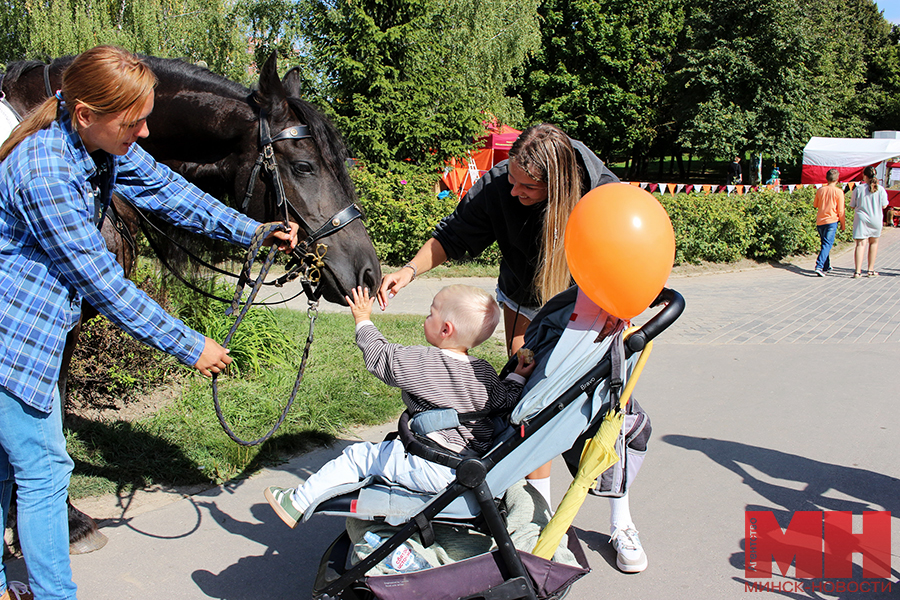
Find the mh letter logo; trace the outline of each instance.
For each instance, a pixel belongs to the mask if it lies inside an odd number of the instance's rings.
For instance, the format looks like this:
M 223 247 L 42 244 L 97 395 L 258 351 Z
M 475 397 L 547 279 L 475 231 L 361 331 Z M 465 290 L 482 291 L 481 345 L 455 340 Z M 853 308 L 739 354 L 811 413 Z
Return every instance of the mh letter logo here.
M 745 577 L 750 578 L 771 578 L 773 561 L 777 563 L 783 576 L 794 561 L 795 575 L 798 579 L 852 578 L 852 553 L 862 554 L 863 578 L 889 578 L 891 571 L 891 513 L 887 511 L 867 511 L 863 513 L 863 532 L 853 534 L 852 513 L 848 511 L 796 511 L 787 529 L 783 532 L 772 511 L 746 511 L 745 516 Z

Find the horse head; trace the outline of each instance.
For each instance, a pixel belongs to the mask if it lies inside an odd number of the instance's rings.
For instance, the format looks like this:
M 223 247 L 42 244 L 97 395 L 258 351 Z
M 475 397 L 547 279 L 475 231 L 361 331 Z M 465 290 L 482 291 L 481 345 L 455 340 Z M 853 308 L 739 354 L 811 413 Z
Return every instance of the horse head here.
M 314 106 L 299 97 L 299 83 L 296 72 L 292 69 L 283 80 L 278 79 L 276 61 L 274 53 L 261 69 L 258 89 L 252 94 L 252 103 L 257 106 L 261 134 L 267 130 L 273 151 L 277 174 L 270 173 L 264 189 L 255 190 L 244 200 L 247 214 L 264 216 L 265 220 L 278 220 L 282 215 L 277 196 L 282 188 L 289 218 L 301 225 L 301 239 L 325 227 L 328 236 L 311 242 L 309 252 L 320 255 L 325 252 L 322 293 L 328 301 L 343 303 L 343 296 L 356 286 L 363 286 L 374 290 L 380 284 L 381 272 L 371 241 L 361 221 L 357 219 L 345 224 L 335 217 L 356 202 L 356 194 L 347 169 L 349 155 L 336 129 Z M 253 176 L 248 171 L 246 181 Z

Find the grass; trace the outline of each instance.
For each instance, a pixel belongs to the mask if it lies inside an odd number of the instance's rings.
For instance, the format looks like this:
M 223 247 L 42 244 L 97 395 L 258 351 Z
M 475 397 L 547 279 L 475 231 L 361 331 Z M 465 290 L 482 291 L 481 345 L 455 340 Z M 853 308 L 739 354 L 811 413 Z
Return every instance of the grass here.
M 350 427 L 380 424 L 396 419 L 402 409 L 399 390 L 386 386 L 365 370 L 361 354 L 354 342 L 354 321 L 349 314 L 326 314 L 318 316 L 306 371 L 296 399 L 279 432 L 261 446 L 243 447 L 229 439 L 216 420 L 209 381 L 185 368 L 177 384 L 179 392 L 175 401 L 149 416 L 132 422 L 73 419 L 67 425 L 68 450 L 77 464 L 69 491 L 73 498 L 116 492 L 128 492 L 155 484 L 166 486 L 218 483 L 246 476 L 261 468 L 325 443 Z M 219 377 L 219 397 L 226 420 L 240 437 L 254 440 L 267 432 L 279 417 L 293 386 L 309 327 L 307 313 L 282 309 L 274 310 L 254 309 L 258 328 L 260 321 L 273 352 L 254 353 L 257 358 L 245 361 L 238 374 Z M 389 340 L 404 344 L 424 344 L 421 315 L 376 315 L 375 322 Z M 493 337 L 474 352 L 499 368 L 505 361 L 504 344 Z

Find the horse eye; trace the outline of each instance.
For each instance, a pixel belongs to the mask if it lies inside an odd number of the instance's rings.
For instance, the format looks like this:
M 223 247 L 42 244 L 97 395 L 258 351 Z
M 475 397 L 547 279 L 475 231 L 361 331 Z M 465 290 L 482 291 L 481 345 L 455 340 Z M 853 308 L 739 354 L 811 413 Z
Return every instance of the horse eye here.
M 296 162 L 292 164 L 292 170 L 298 175 L 309 175 L 313 173 L 314 169 L 311 163 L 307 162 Z

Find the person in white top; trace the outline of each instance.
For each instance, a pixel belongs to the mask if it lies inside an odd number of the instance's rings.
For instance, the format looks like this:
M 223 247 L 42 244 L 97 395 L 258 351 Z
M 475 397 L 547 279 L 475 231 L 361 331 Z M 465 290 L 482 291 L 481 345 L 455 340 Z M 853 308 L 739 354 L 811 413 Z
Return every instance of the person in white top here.
M 886 190 L 878 182 L 875 167 L 869 166 L 864 169 L 863 176 L 863 184 L 857 185 L 852 196 L 851 207 L 855 209 L 852 233 L 856 244 L 854 253 L 855 267 L 853 278 L 861 277 L 862 260 L 868 245 L 868 253 L 867 276 L 876 277 L 880 275 L 875 269 L 875 263 L 879 238 L 881 234 L 883 219 L 883 210 L 889 205 Z

